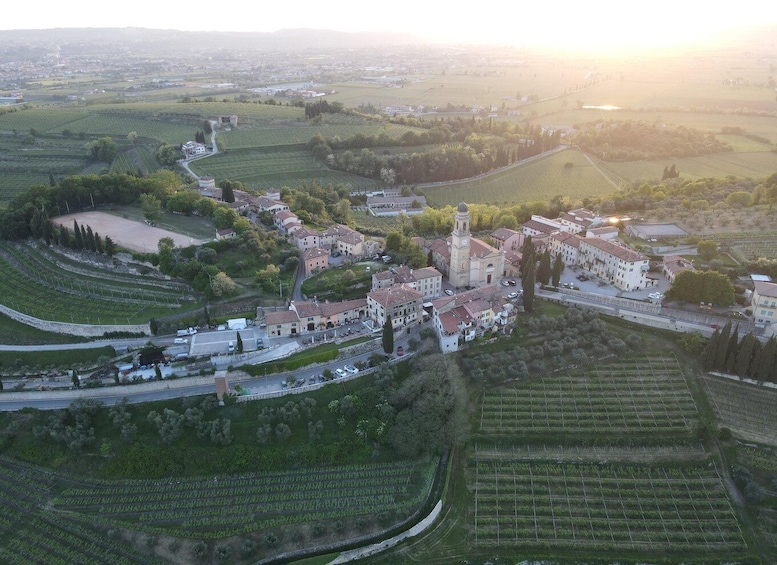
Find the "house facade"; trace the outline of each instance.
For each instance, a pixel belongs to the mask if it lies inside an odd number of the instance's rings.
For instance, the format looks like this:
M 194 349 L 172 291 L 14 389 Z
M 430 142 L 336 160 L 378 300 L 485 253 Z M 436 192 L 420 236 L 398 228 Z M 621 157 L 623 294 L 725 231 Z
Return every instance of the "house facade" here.
M 386 320 L 387 315 L 391 317 L 393 327 L 397 329 L 413 326 L 422 323 L 423 299 L 422 294 L 406 284 L 399 284 L 383 289 L 367 293 L 367 304 L 368 314 L 376 327 L 382 327 Z
M 777 319 L 777 283 L 756 281 L 754 284 L 754 289 L 751 302 L 755 324 L 772 325 Z
M 578 250 L 578 264 L 595 275 L 611 283 L 621 291 L 632 291 L 647 288 L 656 284 L 656 280 L 648 277 L 649 267 L 649 257 L 617 243 L 599 238 L 581 238 Z
M 304 271 L 307 276 L 325 269 L 329 268 L 329 254 L 328 250 L 320 248 L 313 248 L 303 251 L 302 255 L 303 257 Z

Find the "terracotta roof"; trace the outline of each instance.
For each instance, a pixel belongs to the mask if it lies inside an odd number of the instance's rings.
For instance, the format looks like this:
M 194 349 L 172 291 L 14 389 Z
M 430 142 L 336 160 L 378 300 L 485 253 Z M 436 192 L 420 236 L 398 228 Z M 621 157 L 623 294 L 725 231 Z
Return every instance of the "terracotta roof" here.
M 582 240 L 585 244 L 599 249 L 621 260 L 628 262 L 646 261 L 650 258 L 643 254 L 611 241 L 599 238 L 587 238 Z
M 300 239 L 311 236 L 319 237 L 321 236 L 321 232 L 302 226 L 296 229 L 293 234 L 295 238 Z
M 278 211 L 275 215 L 276 220 L 284 220 L 290 218 L 297 218 L 296 214 L 286 210 L 280 210 L 282 211 Z
M 386 308 L 390 308 L 399 305 L 422 299 L 423 297 L 421 293 L 405 284 L 393 285 L 385 289 L 381 289 L 368 293 L 368 297 Z
M 528 220 L 521 225 L 532 230 L 538 231 L 544 234 L 550 234 L 558 230 L 558 228 L 535 220 Z
M 578 248 L 582 238 L 576 234 L 572 234 L 568 232 L 558 232 L 548 236 L 552 239 L 560 242 L 560 243 L 568 245 L 574 248 Z
M 360 298 L 362 299 L 357 299 L 339 302 L 326 302 L 322 304 L 319 304 L 321 315 L 325 317 L 329 317 L 344 312 L 360 308 L 366 308 L 367 304 L 367 298 Z
M 299 320 L 297 313 L 291 310 L 283 310 L 279 311 L 266 313 L 265 318 L 265 322 L 268 326 L 277 325 L 294 322 L 298 322 Z
M 606 227 L 592 228 L 587 230 L 587 233 L 596 235 L 601 234 L 618 233 L 619 229 L 615 226 L 604 226 Z
M 311 248 L 303 251 L 303 259 L 306 260 L 317 258 L 324 256 L 328 256 L 329 252 L 328 250 L 320 248 Z
M 507 228 L 502 227 L 498 229 L 491 233 L 491 237 L 496 240 L 504 241 L 511 237 L 515 235 L 519 235 L 521 233 Z
M 373 277 L 377 280 L 381 281 L 382 280 L 393 280 L 394 274 L 389 271 L 382 271 L 373 275 Z
M 663 261 L 664 267 L 670 272 L 676 274 L 683 271 L 687 270 L 694 269 L 692 262 L 680 256 L 664 256 Z
M 292 301 L 291 303 L 292 307 L 297 313 L 300 319 L 311 317 L 319 316 L 321 312 L 318 304 L 314 302 L 310 301 Z
M 429 278 L 441 277 L 442 275 L 436 268 L 432 267 L 425 267 L 423 268 L 414 270 L 413 274 L 416 280 L 420 280 L 424 279 Z

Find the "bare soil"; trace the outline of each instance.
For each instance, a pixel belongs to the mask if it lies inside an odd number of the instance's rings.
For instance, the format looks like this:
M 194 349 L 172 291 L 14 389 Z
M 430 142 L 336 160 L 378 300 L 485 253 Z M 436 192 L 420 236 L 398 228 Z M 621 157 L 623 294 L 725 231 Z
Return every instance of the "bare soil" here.
M 190 245 L 198 245 L 202 243 L 187 236 L 102 212 L 89 211 L 60 216 L 52 220 L 56 223 L 65 226 L 72 230 L 74 219 L 78 222 L 79 226 L 88 226 L 103 238 L 108 236 L 120 247 L 134 251 L 143 252 L 157 252 L 159 240 L 166 237 L 172 238 L 175 243 L 176 247 L 186 247 Z

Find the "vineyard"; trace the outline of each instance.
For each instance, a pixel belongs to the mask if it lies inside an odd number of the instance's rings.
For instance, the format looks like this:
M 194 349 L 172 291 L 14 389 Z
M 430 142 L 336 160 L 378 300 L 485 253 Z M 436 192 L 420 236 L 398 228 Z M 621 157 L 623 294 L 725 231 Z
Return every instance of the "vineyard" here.
M 701 380 L 710 402 L 721 425 L 728 427 L 738 435 L 748 439 L 774 445 L 777 440 L 773 432 L 777 427 L 777 390 L 765 387 L 713 376 L 702 376 Z
M 251 188 L 260 189 L 287 186 L 294 186 L 307 182 L 316 181 L 322 184 L 351 184 L 353 188 L 370 188 L 375 185 L 375 181 L 346 173 L 330 170 L 322 164 L 316 161 L 308 150 L 302 147 L 268 151 L 246 149 L 220 153 L 210 158 L 193 162 L 190 167 L 197 175 L 209 175 L 219 179 L 227 178 L 241 181 Z
M 0 285 L 4 287 L 3 304 L 15 310 L 41 319 L 74 323 L 121 324 L 145 323 L 152 317 L 163 317 L 172 313 L 195 308 L 200 305 L 187 286 L 178 282 L 157 280 L 137 275 L 124 275 L 76 265 L 68 261 L 55 259 L 51 251 L 44 253 L 29 245 L 5 243 L 0 248 Z
M 474 528 L 472 543 L 479 546 L 551 547 L 566 549 L 668 551 L 703 553 L 712 551 L 737 552 L 747 547 L 734 511 L 729 502 L 723 481 L 717 470 L 706 465 L 679 469 L 668 466 L 650 466 L 534 463 L 483 461 L 475 459 L 470 466 L 474 492 L 473 522 Z
M 479 431 L 488 434 L 542 433 L 618 434 L 627 433 L 685 433 L 691 429 L 696 419 L 696 406 L 675 359 L 665 357 L 631 358 L 597 366 L 580 373 L 540 378 L 509 388 L 491 390 L 484 392 L 480 416 Z
M 691 434 L 698 419 L 698 409 L 676 357 L 656 354 L 620 359 L 564 374 L 534 378 L 511 386 L 485 391 L 474 423 L 478 435 L 465 467 L 469 504 L 467 515 L 469 548 L 483 551 L 524 549 L 532 551 L 571 552 L 600 556 L 606 551 L 615 559 L 624 555 L 724 556 L 741 557 L 750 551 L 717 464 Z
M 94 515 L 110 521 L 125 522 L 143 530 L 189 537 L 218 538 L 288 525 L 364 515 L 374 515 L 388 511 L 410 514 L 425 498 L 432 483 L 435 468 L 434 464 L 397 463 L 303 470 L 234 477 L 177 479 L 173 481 L 125 481 L 97 483 L 64 490 L 54 501 L 54 508 L 84 515 Z
M 512 167 L 502 171 L 475 179 L 435 186 L 423 186 L 423 193 L 436 207 L 455 206 L 460 202 L 484 204 L 509 204 L 536 201 L 546 201 L 557 195 L 563 195 L 575 199 L 605 195 L 613 192 L 617 189 L 578 151 L 567 150 Z M 572 167 L 565 167 L 566 162 L 573 163 Z
M 219 539 L 240 534 L 247 535 L 297 525 L 362 516 L 371 519 L 383 513 L 399 516 L 408 515 L 424 501 L 431 487 L 436 467 L 435 462 L 374 464 L 250 475 L 147 481 L 107 481 L 84 479 L 74 480 L 68 476 L 0 459 L 0 501 L 5 509 L 0 519 L 0 561 L 10 564 L 134 564 L 167 562 L 155 556 L 151 544 L 141 553 L 114 534 L 122 528 L 151 535 L 173 536 L 180 539 Z
M 129 547 L 117 542 L 100 529 L 97 521 L 81 519 L 71 514 L 67 516 L 45 510 L 52 494 L 57 476 L 31 467 L 0 461 L 0 503 L 4 507 L 0 520 L 0 560 L 7 565 L 69 565 L 76 563 L 87 565 L 100 565 L 108 562 L 125 565 L 163 563 L 152 556 L 141 554 Z

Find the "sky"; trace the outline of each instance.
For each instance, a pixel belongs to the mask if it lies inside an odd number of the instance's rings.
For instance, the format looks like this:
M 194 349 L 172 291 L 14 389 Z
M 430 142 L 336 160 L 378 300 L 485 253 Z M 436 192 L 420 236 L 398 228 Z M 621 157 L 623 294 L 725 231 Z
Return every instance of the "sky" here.
M 432 41 L 463 43 L 509 44 L 519 46 L 554 46 L 565 49 L 616 51 L 620 49 L 642 49 L 694 42 L 712 37 L 721 30 L 777 23 L 777 8 L 767 0 L 739 0 L 733 3 L 704 3 L 687 0 L 655 0 L 640 2 L 618 0 L 556 1 L 497 0 L 489 3 L 444 3 L 420 0 L 394 0 L 379 3 L 350 0 L 307 0 L 234 3 L 224 6 L 212 1 L 167 2 L 156 0 L 137 0 L 109 7 L 104 1 L 82 0 L 75 4 L 56 0 L 39 0 L 35 3 L 9 2 L 0 12 L 0 29 L 45 29 L 57 27 L 135 27 L 197 31 L 255 31 L 268 32 L 293 28 L 328 29 L 349 32 L 408 32 Z

